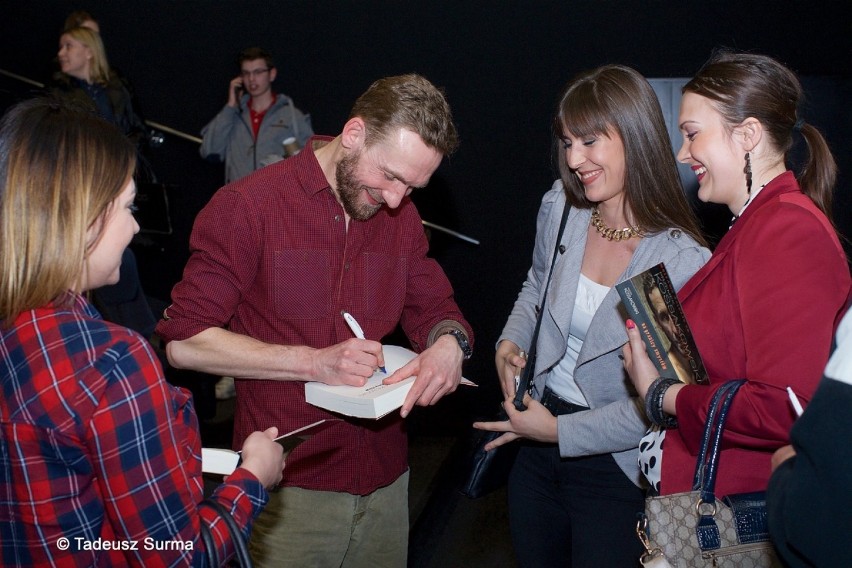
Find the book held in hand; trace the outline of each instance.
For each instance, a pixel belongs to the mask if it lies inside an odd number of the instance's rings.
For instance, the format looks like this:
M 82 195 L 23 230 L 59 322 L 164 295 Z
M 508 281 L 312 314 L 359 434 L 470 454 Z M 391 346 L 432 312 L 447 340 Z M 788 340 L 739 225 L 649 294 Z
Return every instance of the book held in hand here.
M 378 419 L 401 407 L 416 377 L 410 377 L 394 384 L 386 385 L 381 382 L 416 357 L 416 353 L 404 347 L 389 345 L 384 345 L 383 349 L 386 373 L 378 370 L 369 378 L 364 386 L 330 385 L 318 382 L 308 382 L 305 386 L 306 401 L 311 404 L 337 413 L 359 418 Z M 462 379 L 462 384 L 476 386 L 466 379 Z
M 628 317 L 636 323 L 646 347 L 646 351 L 662 376 L 677 379 L 686 383 L 706 384 L 709 380 L 674 287 L 663 263 L 661 263 L 629 279 L 616 285 Z
M 211 474 L 230 475 L 239 465 L 241 458 L 241 451 L 234 451 L 229 449 L 213 448 L 202 448 L 202 472 Z M 340 421 L 339 419 L 323 419 L 280 436 L 275 439 L 284 449 L 285 455 L 318 432 Z

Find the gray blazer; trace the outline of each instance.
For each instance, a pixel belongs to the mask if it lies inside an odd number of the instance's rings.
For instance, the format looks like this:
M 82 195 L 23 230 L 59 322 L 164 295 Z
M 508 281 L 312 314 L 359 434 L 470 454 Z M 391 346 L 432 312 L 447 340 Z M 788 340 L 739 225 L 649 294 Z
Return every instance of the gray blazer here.
M 639 486 L 641 477 L 637 462 L 638 444 L 648 426 L 641 404 L 618 356 L 627 339 L 617 291 L 612 288 L 592 319 L 574 371 L 574 379 L 590 405 L 589 411 L 558 417 L 558 441 L 561 456 L 570 457 L 610 453 L 629 479 Z M 565 354 L 591 213 L 588 209 L 572 208 L 562 240 L 566 248 L 557 258 L 543 316 L 538 342 L 533 396 L 540 400 L 548 374 Z M 537 220 L 537 233 L 532 265 L 500 338 L 509 340 L 528 350 L 536 318 L 536 307 L 540 301 L 553 254 L 558 228 L 565 202 L 565 195 L 561 181 L 556 181 L 543 198 Z M 680 230 L 673 229 L 642 238 L 620 282 L 664 261 L 675 288 L 680 288 L 709 258 L 710 252 Z

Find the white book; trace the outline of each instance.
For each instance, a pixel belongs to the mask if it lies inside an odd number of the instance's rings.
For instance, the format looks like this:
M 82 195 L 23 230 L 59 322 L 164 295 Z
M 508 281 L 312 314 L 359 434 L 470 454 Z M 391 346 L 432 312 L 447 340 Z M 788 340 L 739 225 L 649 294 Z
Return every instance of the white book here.
M 202 472 L 221 475 L 230 475 L 239 465 L 241 458 L 241 451 L 234 451 L 229 449 L 213 448 L 202 448 Z M 342 420 L 339 419 L 323 419 L 280 436 L 274 440 L 283 446 L 285 455 L 318 432 Z
M 308 382 L 305 386 L 306 401 L 311 404 L 331 411 L 349 416 L 361 418 L 378 419 L 401 407 L 416 377 L 410 377 L 392 385 L 382 384 L 382 381 L 416 357 L 416 353 L 404 347 L 389 345 L 384 345 L 383 349 L 386 373 L 378 370 L 369 378 L 364 386 L 330 385 L 318 382 Z M 470 381 L 462 378 L 462 384 L 476 386 Z

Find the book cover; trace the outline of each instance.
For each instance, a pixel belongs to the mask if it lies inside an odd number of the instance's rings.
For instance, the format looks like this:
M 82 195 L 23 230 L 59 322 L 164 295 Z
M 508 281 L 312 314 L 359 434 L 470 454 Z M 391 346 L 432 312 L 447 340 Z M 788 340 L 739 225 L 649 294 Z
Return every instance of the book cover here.
M 663 262 L 629 279 L 616 285 L 628 317 L 636 323 L 646 347 L 646 351 L 662 376 L 677 379 L 685 383 L 706 384 L 709 380 L 674 287 Z
M 311 404 L 337 413 L 359 418 L 378 419 L 401 407 L 416 377 L 410 377 L 393 385 L 384 385 L 382 381 L 416 357 L 416 353 L 409 349 L 400 346 L 384 345 L 383 349 L 386 373 L 377 370 L 362 387 L 342 385 L 329 385 L 317 382 L 308 382 L 305 386 L 306 401 Z M 462 378 L 462 384 L 473 385 L 475 384 Z
M 234 451 L 229 449 L 215 448 L 202 448 L 202 472 L 211 474 L 230 475 L 239 465 L 241 458 L 241 451 Z M 337 419 L 323 419 L 280 436 L 275 439 L 284 449 L 285 456 L 296 447 L 310 438 L 315 434 L 341 420 Z

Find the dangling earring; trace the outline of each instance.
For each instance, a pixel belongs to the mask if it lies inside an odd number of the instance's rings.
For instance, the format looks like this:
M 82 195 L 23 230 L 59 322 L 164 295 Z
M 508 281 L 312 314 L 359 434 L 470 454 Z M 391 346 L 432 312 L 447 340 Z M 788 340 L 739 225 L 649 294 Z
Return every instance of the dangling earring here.
M 744 172 L 746 176 L 747 194 L 750 198 L 752 186 L 752 170 L 751 166 L 750 153 L 748 152 L 744 155 L 745 163 Z
M 746 176 L 747 197 L 743 206 L 739 213 L 733 216 L 729 229 L 733 227 L 733 225 L 737 220 L 751 200 L 752 180 L 752 170 L 751 166 L 750 153 L 748 152 L 744 155 L 745 162 L 745 166 L 743 171 Z

